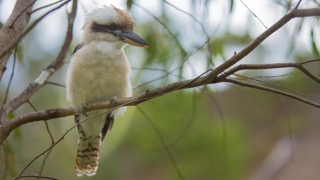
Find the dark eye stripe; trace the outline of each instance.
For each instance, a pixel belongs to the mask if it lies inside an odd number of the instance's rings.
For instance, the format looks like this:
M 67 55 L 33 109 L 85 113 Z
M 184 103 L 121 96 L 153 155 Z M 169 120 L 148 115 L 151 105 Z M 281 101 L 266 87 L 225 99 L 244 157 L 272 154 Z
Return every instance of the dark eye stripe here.
M 119 29 L 117 25 L 113 23 L 110 25 L 104 25 L 106 29 L 113 31 Z
M 114 23 L 113 23 L 109 25 L 103 25 L 95 23 L 93 23 L 91 27 L 92 30 L 96 32 L 105 32 L 118 30 L 120 28 Z

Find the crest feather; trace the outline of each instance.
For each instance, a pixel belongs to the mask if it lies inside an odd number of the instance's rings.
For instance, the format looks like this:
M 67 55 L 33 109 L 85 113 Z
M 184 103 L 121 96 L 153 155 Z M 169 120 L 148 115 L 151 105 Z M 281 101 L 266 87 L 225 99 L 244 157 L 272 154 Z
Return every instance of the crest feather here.
M 126 29 L 127 30 L 129 31 L 133 31 L 134 28 L 133 19 L 126 11 L 118 8 L 112 5 L 111 4 L 112 9 L 113 7 L 115 11 L 119 14 L 120 20 L 121 21 L 120 24 L 122 24 Z

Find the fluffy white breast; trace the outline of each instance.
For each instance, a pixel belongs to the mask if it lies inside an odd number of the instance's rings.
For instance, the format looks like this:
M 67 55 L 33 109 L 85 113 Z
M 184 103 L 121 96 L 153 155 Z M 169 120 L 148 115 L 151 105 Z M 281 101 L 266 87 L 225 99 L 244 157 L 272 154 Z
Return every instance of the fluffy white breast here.
M 67 98 L 71 103 L 73 107 L 78 107 L 87 103 L 98 100 L 108 100 L 115 96 L 120 97 L 128 97 L 132 95 L 130 80 L 130 74 L 131 70 L 130 65 L 124 52 L 123 48 L 115 48 L 114 43 L 102 42 L 94 42 L 84 46 L 74 54 L 69 65 L 69 68 L 67 72 L 66 84 L 67 90 Z

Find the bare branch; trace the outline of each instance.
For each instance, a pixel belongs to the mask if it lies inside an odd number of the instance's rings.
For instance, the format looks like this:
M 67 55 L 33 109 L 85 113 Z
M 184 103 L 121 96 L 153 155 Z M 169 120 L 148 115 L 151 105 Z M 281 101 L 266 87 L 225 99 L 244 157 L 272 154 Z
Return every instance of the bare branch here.
M 320 78 L 316 75 L 311 72 L 302 65 L 315 62 L 320 61 L 320 59 L 312 59 L 314 60 L 303 61 L 305 62 L 291 63 L 282 63 L 264 64 L 241 64 L 232 68 L 227 71 L 222 73 L 217 79 L 224 78 L 225 78 L 234 73 L 241 70 L 264 70 L 269 69 L 288 68 L 297 68 L 309 77 L 315 81 L 320 84 Z
M 29 98 L 42 87 L 44 86 L 46 81 L 51 77 L 53 73 L 63 65 L 63 61 L 67 53 L 72 40 L 72 36 L 73 24 L 76 13 L 76 7 L 73 7 L 71 14 L 68 17 L 68 24 L 65 41 L 64 42 L 59 53 L 54 61 L 44 69 L 42 71 L 38 78 L 36 79 L 31 83 L 29 85 L 25 90 L 8 103 L 4 105 L 5 114 L 7 115 L 11 112 L 19 107 L 19 106 L 28 101 Z M 53 9 L 56 9 L 65 5 L 66 4 L 61 4 L 61 5 Z M 54 11 L 52 10 L 47 13 Z
M 320 16 L 320 8 L 313 8 L 309 9 L 294 9 L 284 16 L 273 25 L 265 31 L 259 36 L 255 39 L 246 47 L 241 51 L 233 56 L 222 64 L 213 70 L 208 77 L 208 79 L 202 79 L 209 82 L 213 79 L 209 79 L 215 77 L 219 74 L 233 65 L 238 62 L 250 53 L 258 46 L 267 38 L 287 23 L 292 19 L 298 17 L 299 17 Z
M 187 119 L 183 129 L 182 130 L 171 142 L 167 143 L 167 146 L 173 146 L 175 145 L 180 141 L 186 136 L 187 132 L 191 130 L 193 124 L 194 124 L 196 112 L 197 112 L 197 105 L 196 100 L 197 102 L 197 96 L 196 91 L 193 91 L 192 103 L 190 104 L 192 105 L 191 110 L 191 114 Z
M 298 9 L 299 6 L 302 1 L 303 0 L 299 0 L 294 9 Z
M 268 29 L 267 28 L 267 27 L 257 15 L 242 1 L 244 0 L 240 0 L 240 1 L 247 9 L 260 23 L 264 26 L 264 28 Z
M 15 39 L 15 37 L 20 36 L 29 21 L 30 17 L 30 13 L 32 9 L 32 5 L 34 4 L 35 0 L 17 0 L 17 1 L 13 10 L 13 11 L 8 20 L 1 29 L 0 32 L 0 40 L 1 38 L 0 45 L 0 81 L 6 69 L 7 62 L 11 54 L 12 47 L 10 50 L 4 50 L 11 41 L 12 43 L 12 39 Z
M 136 105 L 140 103 L 169 93 L 177 90 L 199 86 L 203 85 L 205 84 L 198 84 L 200 79 L 205 78 L 201 76 L 207 73 L 207 71 L 201 75 L 193 79 L 173 83 L 153 90 L 147 91 L 135 97 L 125 98 L 121 98 L 113 102 L 111 105 L 109 101 L 102 101 L 88 104 L 85 108 L 88 112 L 93 110 L 113 108 L 113 107 L 128 106 Z M 43 111 L 29 113 L 23 114 L 13 119 L 14 120 L 6 121 L 0 128 L 0 146 L 4 140 L 5 140 L 12 130 L 22 125 L 30 122 L 46 120 L 74 115 L 79 113 L 77 109 L 69 108 L 57 108 L 55 109 L 50 109 Z M 200 82 L 204 82 L 201 79 Z
M 207 39 L 206 42 L 210 42 L 211 36 L 210 38 L 209 34 L 201 21 L 200 21 L 192 14 L 183 10 L 171 3 L 165 0 L 162 1 L 178 11 L 183 13 L 184 14 L 188 16 L 196 23 L 201 27 L 202 31 L 205 35 Z M 208 58 L 208 62 L 209 64 L 212 60 L 212 55 L 211 48 L 212 50 L 211 43 L 204 43 L 207 44 L 207 48 L 209 53 L 208 57 L 209 59 Z
M 319 108 L 320 108 L 320 104 L 318 103 L 313 102 L 305 98 L 300 97 L 291 93 L 286 92 L 281 90 L 276 89 L 264 86 L 251 83 L 239 81 L 234 79 L 228 78 L 222 81 L 224 82 L 228 82 L 233 84 L 237 84 L 238 85 L 252 88 L 257 89 L 258 89 L 270 92 L 281 95 L 288 97 L 313 106 Z
M 77 127 L 78 124 L 75 125 L 67 130 L 58 140 L 45 150 L 30 161 L 19 174 L 18 177 L 15 178 L 15 180 L 25 177 L 27 177 L 22 175 L 27 169 L 30 165 L 40 157 L 51 151 L 53 147 L 54 147 L 63 140 L 66 135 L 72 130 L 76 127 Z M 84 121 L 83 119 L 82 121 Z
M 45 155 L 42 161 L 38 175 L 41 176 L 43 172 L 44 168 L 48 158 L 50 155 L 53 149 L 51 148 Z M 53 136 L 50 129 L 47 121 L 44 121 L 46 128 L 47 131 L 50 137 L 51 141 L 51 145 L 52 147 L 55 143 Z
M 60 87 L 65 88 L 65 85 L 59 83 L 47 81 L 46 84 L 48 84 Z
M 307 98 L 320 98 L 320 96 L 309 95 L 301 93 L 297 91 L 293 90 L 289 88 L 284 87 L 271 82 L 265 81 L 258 79 L 255 77 L 248 77 L 240 75 L 233 74 L 235 75 L 243 78 L 247 80 L 251 80 L 254 81 L 268 85 L 269 85 L 268 87 L 277 89 L 287 92 L 294 94 L 298 96 L 304 97 Z
M 164 27 L 174 40 L 178 46 L 183 56 L 185 56 L 187 53 L 180 42 L 177 37 L 178 36 L 173 34 L 173 33 L 168 26 L 157 17 L 151 13 L 148 9 L 142 6 L 136 2 L 134 0 L 133 4 L 135 5 L 151 16 L 160 24 Z
M 175 170 L 177 174 L 181 180 L 185 179 L 182 174 L 178 166 L 177 165 L 176 161 L 174 160 L 173 156 L 168 147 L 163 137 L 160 132 L 155 125 L 151 120 L 149 116 L 138 106 L 137 107 L 140 112 L 149 123 L 152 127 L 156 133 L 160 141 L 162 146 L 169 158 L 174 167 Z
M 38 178 L 45 179 L 54 180 L 58 180 L 58 179 L 50 177 L 43 176 L 31 175 L 26 175 L 24 176 L 20 176 L 14 180 L 18 179 L 29 178 L 27 179 L 32 178 Z
M 17 49 L 15 49 L 14 54 L 12 69 L 12 73 L 11 71 L 9 82 L 7 86 L 5 96 L 3 102 L 4 103 L 8 102 L 7 101 L 7 99 L 9 95 L 9 90 L 13 79 L 15 68 L 16 61 L 16 57 Z
M 44 6 L 38 8 L 33 10 L 31 13 L 34 13 L 40 10 L 51 6 L 59 3 L 65 0 L 60 0 L 55 2 L 54 2 Z
M 71 1 L 69 0 L 66 1 L 62 3 L 58 6 L 57 7 L 52 9 L 40 17 L 36 20 L 26 29 L 20 34 L 11 38 L 10 41 L 7 42 L 7 44 L 5 44 L 4 48 L 1 48 L 0 51 L 0 58 L 2 58 L 8 54 L 21 40 L 24 36 L 30 32 L 41 20 L 51 13 L 62 7 L 69 2 Z

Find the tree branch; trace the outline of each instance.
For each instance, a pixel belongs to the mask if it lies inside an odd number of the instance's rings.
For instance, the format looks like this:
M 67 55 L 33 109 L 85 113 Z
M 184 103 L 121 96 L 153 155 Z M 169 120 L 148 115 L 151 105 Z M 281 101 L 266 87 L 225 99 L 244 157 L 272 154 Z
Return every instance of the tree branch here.
M 109 101 L 103 101 L 91 103 L 85 106 L 86 111 L 90 112 L 91 111 L 100 109 L 104 109 L 117 108 L 123 106 L 131 106 L 139 104 L 143 102 L 169 93 L 177 90 L 199 86 L 203 85 L 205 84 L 199 84 L 199 80 L 200 80 L 206 76 L 201 77 L 201 75 L 194 79 L 177 82 L 158 88 L 151 90 L 149 90 L 134 97 L 122 98 L 115 100 L 111 105 Z M 9 121 L 5 121 L 5 122 L 0 128 L 0 147 L 2 143 L 14 129 L 24 124 L 36 121 L 48 120 L 63 117 L 74 115 L 80 113 L 77 109 L 69 108 L 60 108 L 50 109 L 42 111 L 27 113 L 21 115 Z
M 59 68 L 63 65 L 63 62 L 65 57 L 68 52 L 68 50 L 72 40 L 72 35 L 74 20 L 76 15 L 77 7 L 77 0 L 73 0 L 72 8 L 71 12 L 68 16 L 68 24 L 65 41 L 64 42 L 59 53 L 54 61 L 42 71 L 38 78 L 31 83 L 29 85 L 24 91 L 11 101 L 8 103 L 2 106 L 1 104 L 0 109 L 0 148 L 1 146 L 3 141 L 10 133 L 13 129 L 9 128 L 8 129 L 6 128 L 9 121 L 5 121 L 6 117 L 8 114 L 16 109 L 24 103 L 28 101 L 30 97 L 42 87 L 46 84 L 45 83 L 52 74 Z M 53 111 L 49 111 L 49 113 L 52 112 Z
M 222 64 L 213 70 L 208 78 L 203 80 L 207 81 L 211 81 L 210 77 L 211 78 L 214 78 L 219 74 L 233 65 L 238 62 L 250 53 L 258 46 L 267 38 L 287 23 L 292 19 L 298 17 L 299 17 L 320 16 L 320 8 L 313 8 L 309 9 L 294 9 L 284 16 L 268 29 L 255 39 L 246 47 L 241 51 L 233 56 Z
M 229 70 L 222 73 L 218 76 L 216 80 L 219 81 L 219 79 L 223 79 L 241 70 L 262 70 L 269 69 L 288 68 L 296 68 L 315 81 L 320 84 L 320 78 L 316 75 L 311 72 L 302 65 L 310 63 L 320 61 L 320 59 L 312 59 L 314 60 L 303 61 L 305 62 L 289 63 L 283 63 L 263 64 L 241 64 L 230 69 Z
M 47 12 L 43 15 L 37 19 L 26 29 L 20 34 L 18 36 L 12 37 L 14 38 L 10 41 L 8 43 L 5 47 L 6 48 L 0 49 L 0 58 L 2 58 L 9 52 L 20 42 L 22 38 L 30 32 L 41 20 L 51 13 L 62 7 L 66 4 L 72 0 L 66 0 L 66 1 L 62 3 L 58 6 L 54 8 Z
M 282 95 L 299 101 L 313 106 L 319 108 L 320 108 L 320 104 L 318 103 L 313 102 L 305 98 L 299 97 L 301 96 L 294 95 L 294 94 L 283 91 L 276 89 L 264 86 L 251 83 L 240 81 L 234 79 L 228 78 L 227 78 L 222 81 L 223 82 L 227 82 L 238 85 L 246 87 L 255 88 L 253 89 L 258 89 Z
M 11 15 L 0 31 L 0 52 L 2 52 L 13 39 L 15 39 L 15 37 L 20 36 L 23 31 L 27 25 L 30 19 L 30 15 L 31 13 L 32 7 L 36 0 L 17 0 L 17 1 Z M 12 52 L 11 50 L 6 52 L 6 53 L 0 53 L 1 58 L 0 59 L 0 82 L 6 69 L 6 65 L 8 60 Z
M 31 83 L 29 85 L 25 90 L 8 103 L 4 105 L 4 110 L 5 115 L 7 115 L 19 107 L 24 103 L 28 101 L 28 99 L 42 87 L 44 86 L 46 82 L 53 74 L 58 69 L 62 66 L 72 40 L 72 35 L 74 19 L 76 14 L 76 8 L 74 4 L 73 7 L 72 11 L 68 17 L 68 24 L 65 41 L 64 42 L 59 53 L 54 61 L 44 69 L 43 69 L 38 77 Z M 61 7 L 66 4 L 61 4 L 61 5 L 53 9 L 56 9 Z

